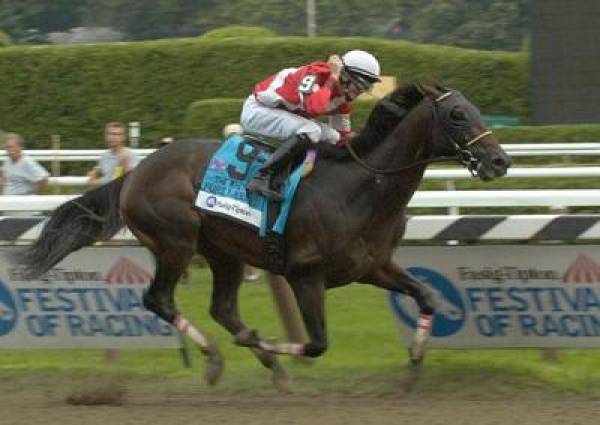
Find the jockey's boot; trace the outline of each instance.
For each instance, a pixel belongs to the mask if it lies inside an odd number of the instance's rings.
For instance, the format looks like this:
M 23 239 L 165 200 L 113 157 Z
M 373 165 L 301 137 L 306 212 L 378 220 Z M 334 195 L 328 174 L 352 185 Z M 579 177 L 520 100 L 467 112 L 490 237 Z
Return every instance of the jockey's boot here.
M 284 141 L 267 160 L 254 176 L 247 186 L 247 190 L 253 192 L 258 192 L 267 198 L 280 202 L 283 200 L 282 194 L 276 191 L 271 188 L 271 178 L 276 174 L 280 172 L 301 155 L 304 154 L 312 142 L 306 134 L 300 134 Z

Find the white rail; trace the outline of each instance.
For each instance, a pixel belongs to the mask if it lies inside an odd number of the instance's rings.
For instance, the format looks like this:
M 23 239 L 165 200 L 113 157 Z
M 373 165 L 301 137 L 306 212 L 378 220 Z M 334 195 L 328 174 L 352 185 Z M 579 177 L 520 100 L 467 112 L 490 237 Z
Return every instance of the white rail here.
M 510 156 L 559 156 L 572 155 L 576 156 L 585 155 L 589 156 L 600 155 L 600 143 L 528 143 L 516 144 L 503 144 L 502 146 Z M 96 161 L 106 149 L 81 149 L 79 150 L 24 150 L 25 153 L 40 161 L 67 161 L 71 162 L 78 161 Z M 145 157 L 155 151 L 155 149 L 133 149 L 134 152 L 141 157 Z M 6 160 L 6 155 L 5 150 L 0 150 L 0 160 Z
M 571 143 L 520 143 L 502 144 L 503 148 L 510 152 L 523 151 L 535 151 L 558 150 L 567 150 L 571 149 L 584 150 L 591 150 L 600 151 L 600 143 L 596 142 L 573 142 Z
M 600 143 L 520 143 L 518 144 L 503 144 L 502 146 L 508 154 L 515 157 L 520 156 L 566 156 L 564 155 L 581 156 L 600 155 Z
M 106 152 L 106 149 L 92 149 L 70 150 L 53 150 L 38 149 L 34 150 L 24 150 L 24 153 L 39 161 L 55 161 L 66 162 L 89 161 L 97 161 L 102 153 Z M 143 157 L 147 156 L 156 150 L 154 149 L 132 149 L 138 156 Z M 5 150 L 0 150 L 0 160 L 6 160 L 7 156 Z
M 409 204 L 409 207 L 445 208 L 454 206 L 459 207 L 530 207 L 534 206 L 543 207 L 600 206 L 600 189 L 581 189 L 545 190 L 537 189 L 535 190 L 491 190 L 483 191 L 479 190 L 457 191 L 417 191 Z M 24 196 L 0 196 L 0 211 L 46 211 L 53 210 L 61 204 L 77 196 L 77 195 L 28 195 Z
M 600 176 L 600 167 L 591 166 L 589 167 L 558 167 L 554 168 L 550 167 L 538 168 L 531 167 L 513 168 L 509 168 L 507 174 L 504 178 L 535 178 L 558 177 L 567 177 L 571 178 L 580 177 L 596 177 Z M 471 178 L 470 173 L 465 169 L 459 167 L 454 169 L 429 169 L 425 171 L 424 179 L 445 180 L 454 180 Z
M 600 189 L 537 189 L 535 190 L 504 190 L 484 191 L 480 190 L 444 191 L 418 191 L 410 202 L 409 207 L 530 207 L 536 206 L 545 207 L 600 206 Z

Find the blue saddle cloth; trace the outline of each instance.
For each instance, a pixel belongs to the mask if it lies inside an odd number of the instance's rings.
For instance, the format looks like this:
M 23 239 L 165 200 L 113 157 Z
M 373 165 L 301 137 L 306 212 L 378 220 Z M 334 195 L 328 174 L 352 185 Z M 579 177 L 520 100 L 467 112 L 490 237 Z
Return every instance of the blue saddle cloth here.
M 295 192 L 304 173 L 304 163 L 297 167 L 285 180 L 282 187 L 283 199 L 278 216 L 271 228 L 267 228 L 267 210 L 272 202 L 256 192 L 246 192 L 246 187 L 252 177 L 260 168 L 270 155 L 268 148 L 248 141 L 238 135 L 233 135 L 224 141 L 212 158 L 201 182 L 198 196 L 196 202 L 196 206 L 205 212 L 216 215 L 229 217 L 235 221 L 258 228 L 261 238 L 265 236 L 268 230 L 279 234 L 283 234 Z

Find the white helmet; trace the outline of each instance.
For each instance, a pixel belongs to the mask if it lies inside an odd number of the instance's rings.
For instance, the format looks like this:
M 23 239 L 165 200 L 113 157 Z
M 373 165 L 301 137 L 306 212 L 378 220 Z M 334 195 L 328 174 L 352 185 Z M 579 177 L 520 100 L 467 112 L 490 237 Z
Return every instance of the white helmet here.
M 350 50 L 341 57 L 344 64 L 345 70 L 349 72 L 352 76 L 367 80 L 370 83 L 381 81 L 380 78 L 380 66 L 378 60 L 371 54 L 362 50 Z

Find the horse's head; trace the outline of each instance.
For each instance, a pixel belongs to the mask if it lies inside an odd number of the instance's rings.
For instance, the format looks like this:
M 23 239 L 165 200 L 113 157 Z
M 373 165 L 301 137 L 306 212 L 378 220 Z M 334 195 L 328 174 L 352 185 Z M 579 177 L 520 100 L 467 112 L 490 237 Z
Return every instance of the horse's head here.
M 485 127 L 479 110 L 458 91 L 445 89 L 441 86 L 419 85 L 422 92 L 431 102 L 433 113 L 433 123 L 432 154 L 437 156 L 450 155 L 457 155 L 461 163 L 467 167 L 472 174 L 486 181 L 505 175 L 511 164 L 510 158 L 505 152 L 492 132 Z

